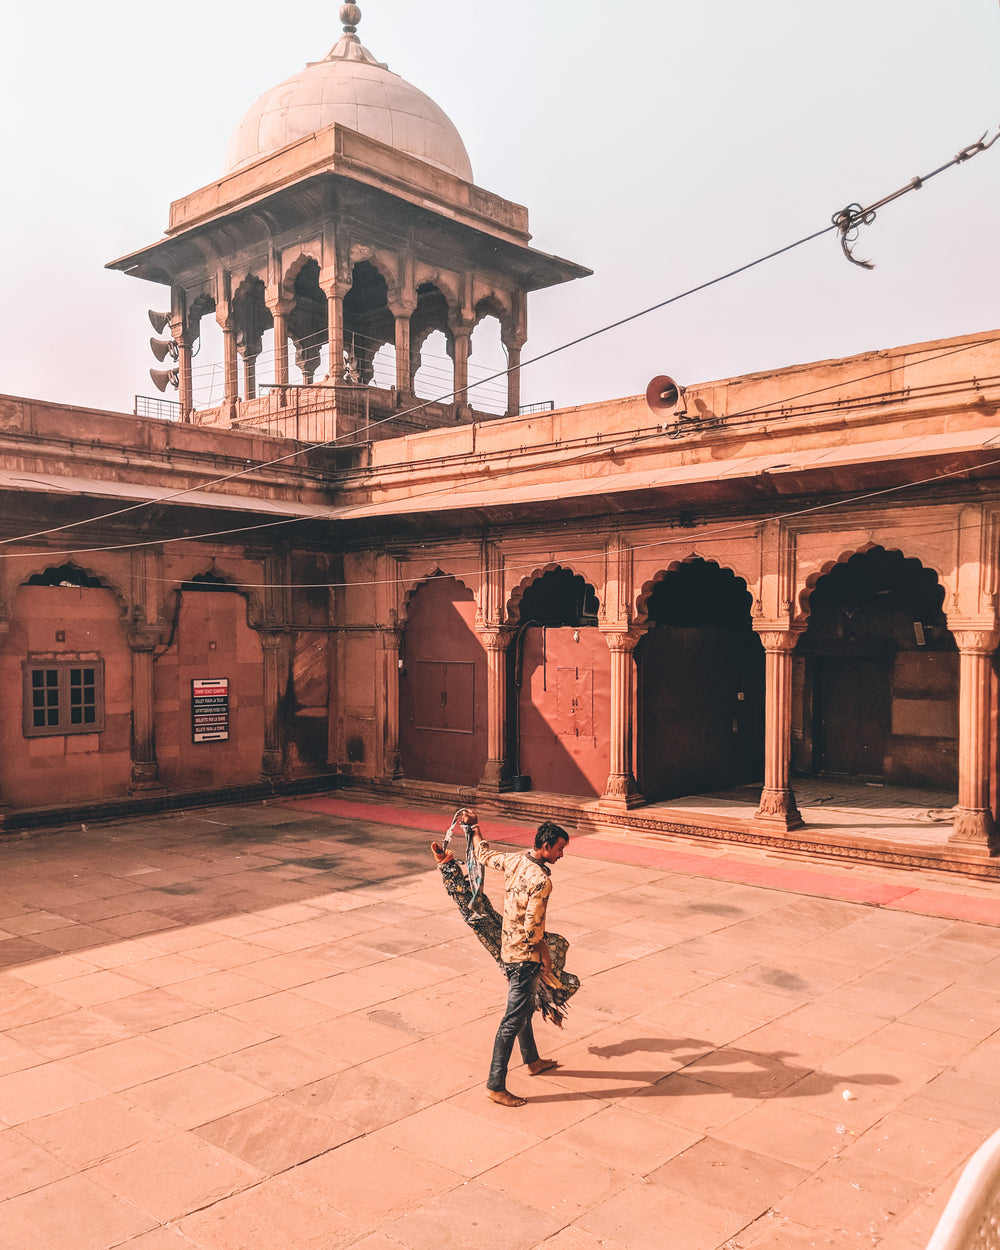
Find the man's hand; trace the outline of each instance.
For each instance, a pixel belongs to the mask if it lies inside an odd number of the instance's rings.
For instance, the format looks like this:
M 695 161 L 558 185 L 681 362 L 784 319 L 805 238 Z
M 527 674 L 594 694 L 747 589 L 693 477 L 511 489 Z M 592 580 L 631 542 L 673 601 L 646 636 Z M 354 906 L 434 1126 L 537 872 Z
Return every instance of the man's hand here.
M 470 808 L 464 808 L 458 815 L 458 822 L 464 826 L 468 827 L 471 832 L 473 845 L 477 845 L 483 839 L 479 828 L 477 814 L 475 810 Z

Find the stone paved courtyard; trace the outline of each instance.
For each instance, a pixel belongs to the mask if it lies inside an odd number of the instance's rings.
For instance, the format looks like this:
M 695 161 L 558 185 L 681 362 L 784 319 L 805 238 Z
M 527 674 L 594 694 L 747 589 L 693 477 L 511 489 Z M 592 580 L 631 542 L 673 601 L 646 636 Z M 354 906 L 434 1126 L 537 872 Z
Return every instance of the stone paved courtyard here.
M 1000 1121 L 1000 888 L 988 883 L 800 863 L 724 848 L 693 855 L 575 838 L 556 870 L 549 925 L 572 940 L 568 967 L 584 978 L 563 1033 L 539 1023 L 540 1046 L 563 1066 L 537 1079 L 514 1067 L 509 1086 L 531 1100 L 517 1111 L 490 1104 L 482 1088 L 505 983 L 447 899 L 426 847 L 438 814 L 371 806 L 371 820 L 333 798 L 127 820 L 0 843 L 0 1242 L 6 1250 L 336 1250 L 433 1250 L 489 1246 L 497 1250 L 739 1250 L 839 1246 L 923 1247 L 963 1162 Z M 525 843 L 526 832 L 506 826 L 501 840 Z

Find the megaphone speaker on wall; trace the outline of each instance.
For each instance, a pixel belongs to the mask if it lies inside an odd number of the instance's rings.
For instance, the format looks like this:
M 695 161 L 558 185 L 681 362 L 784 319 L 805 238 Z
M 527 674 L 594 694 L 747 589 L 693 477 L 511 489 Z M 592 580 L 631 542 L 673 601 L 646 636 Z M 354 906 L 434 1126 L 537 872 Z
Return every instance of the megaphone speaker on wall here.
M 150 369 L 149 373 L 152 381 L 160 392 L 165 392 L 168 385 L 176 389 L 179 387 L 179 373 L 177 369 L 169 370 L 162 370 Z
M 668 375 L 660 375 L 652 379 L 646 390 L 646 403 L 654 414 L 671 413 L 679 417 L 686 415 L 686 406 L 684 402 L 685 388 Z
M 162 363 L 168 354 L 174 360 L 178 359 L 179 353 L 178 345 L 173 339 L 169 340 L 161 340 L 154 338 L 150 338 L 150 347 L 156 359 Z
M 151 324 L 157 334 L 162 334 L 165 328 L 171 322 L 171 314 L 168 312 L 160 312 L 150 309 L 148 312 L 148 317 Z

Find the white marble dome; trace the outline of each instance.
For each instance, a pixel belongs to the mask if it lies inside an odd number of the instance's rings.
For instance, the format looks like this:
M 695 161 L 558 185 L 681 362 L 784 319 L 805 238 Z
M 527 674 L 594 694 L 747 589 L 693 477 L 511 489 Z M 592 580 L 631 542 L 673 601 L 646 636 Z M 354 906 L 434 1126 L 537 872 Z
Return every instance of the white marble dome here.
M 361 13 L 355 5 L 344 5 L 339 14 L 345 23 L 344 34 L 324 60 L 309 64 L 305 69 L 264 93 L 244 116 L 231 137 L 225 157 L 226 173 L 233 172 L 335 122 L 405 152 L 471 183 L 473 179 L 471 164 L 460 134 L 445 113 L 429 97 L 378 62 L 359 41 L 355 29 Z

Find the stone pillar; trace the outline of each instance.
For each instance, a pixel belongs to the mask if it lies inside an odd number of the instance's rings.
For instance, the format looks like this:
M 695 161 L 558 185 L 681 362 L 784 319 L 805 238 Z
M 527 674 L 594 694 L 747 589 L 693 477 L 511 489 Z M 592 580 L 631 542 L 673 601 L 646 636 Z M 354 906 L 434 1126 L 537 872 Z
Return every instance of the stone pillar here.
M 399 677 L 402 646 L 402 629 L 387 626 L 381 631 L 384 667 L 384 684 L 385 694 L 383 738 L 383 774 L 386 779 L 392 781 L 402 778 L 403 774 L 399 745 L 400 725 Z
M 239 398 L 238 355 L 236 337 L 236 332 L 231 319 L 227 316 L 216 317 L 223 333 L 224 392 L 223 396 L 224 402 L 232 409 Z
M 476 629 L 486 653 L 487 665 L 487 760 L 485 773 L 480 783 L 480 789 L 495 793 L 509 789 L 511 781 L 511 768 L 508 756 L 507 697 L 507 650 L 513 637 L 512 632 L 496 627 Z
M 1000 634 L 994 630 L 954 630 L 953 635 L 960 652 L 958 808 L 949 841 L 974 844 L 986 848 L 995 831 L 990 804 L 990 788 L 991 656 L 997 647 Z
M 390 306 L 394 316 L 395 334 L 395 384 L 398 394 L 409 394 L 412 390 L 411 361 L 411 317 L 415 306 L 398 304 Z
M 282 717 L 282 706 L 286 683 L 286 658 L 283 633 L 275 630 L 260 630 L 259 636 L 262 647 L 264 671 L 264 749 L 261 767 L 261 780 L 270 781 L 282 779 L 285 772 L 285 727 Z
M 190 422 L 193 410 L 192 344 L 189 335 L 185 334 L 176 338 L 178 349 L 178 395 L 180 406 L 180 417 L 183 422 Z
M 803 825 L 790 784 L 792 687 L 792 654 L 800 631 L 789 629 L 758 629 L 766 655 L 766 688 L 764 785 L 755 819 L 772 823 L 784 829 L 798 828 Z
M 244 374 L 244 397 L 249 400 L 256 398 L 256 355 L 248 352 L 243 354 Z
M 469 359 L 471 347 L 471 333 L 466 327 L 460 327 L 454 331 L 454 359 L 453 402 L 459 407 L 467 407 L 471 404 L 468 393 L 469 379 Z
M 272 309 L 273 323 L 274 349 L 274 382 L 285 388 L 289 381 L 289 366 L 288 333 L 285 308 Z
M 164 789 L 159 779 L 155 735 L 154 651 L 161 641 L 159 630 L 135 627 L 128 632 L 127 639 L 131 654 L 132 684 L 132 716 L 130 793 L 142 793 Z
M 0 616 L 0 648 L 2 648 L 3 643 L 10 627 L 10 622 L 5 616 Z M 10 805 L 4 796 L 2 789 L 0 789 L 0 812 L 9 809 Z M 2 602 L 4 588 L 2 582 L 2 578 L 0 578 L 0 602 Z M 13 708 L 12 713 L 19 718 L 21 712 Z
M 331 382 L 337 384 L 342 383 L 344 370 L 344 298 L 349 288 L 343 284 L 337 283 L 327 291 L 328 311 L 328 375 Z
M 633 771 L 633 738 L 635 695 L 633 654 L 638 638 L 627 632 L 602 628 L 602 632 L 611 654 L 610 747 L 610 771 L 600 803 L 601 807 L 634 807 L 641 801 Z
M 516 417 L 519 413 L 521 401 L 521 383 L 520 368 L 521 346 L 508 346 L 507 351 L 509 372 L 507 377 L 508 391 L 507 415 Z

